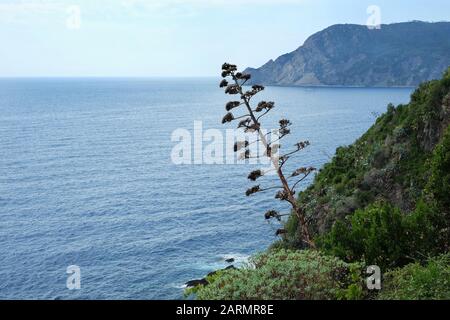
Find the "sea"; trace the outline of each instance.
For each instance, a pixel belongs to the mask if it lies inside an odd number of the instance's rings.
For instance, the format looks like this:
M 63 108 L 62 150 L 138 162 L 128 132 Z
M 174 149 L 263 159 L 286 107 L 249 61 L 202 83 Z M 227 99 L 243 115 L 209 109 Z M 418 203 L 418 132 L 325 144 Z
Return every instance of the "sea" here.
M 228 142 L 226 131 L 235 128 L 236 123 L 222 125 L 226 102 L 234 97 L 224 95 L 215 78 L 0 78 L 0 299 L 183 299 L 184 286 L 187 281 L 204 277 L 208 272 L 232 265 L 245 266 L 251 256 L 264 250 L 279 238 L 274 235 L 280 224 L 264 220 L 264 213 L 271 209 L 289 212 L 289 208 L 274 198 L 273 192 L 266 192 L 250 197 L 245 197 L 245 190 L 253 185 L 247 178 L 248 173 L 263 164 L 240 161 L 206 161 L 201 156 L 212 146 L 225 149 Z M 288 151 L 297 141 L 309 140 L 310 146 L 290 159 L 284 170 L 290 171 L 303 166 L 321 167 L 332 158 L 337 147 L 352 143 L 365 132 L 386 109 L 388 104 L 408 103 L 413 88 L 329 88 L 267 87 L 254 102 L 263 100 L 276 102 L 276 107 L 261 120 L 268 130 L 277 128 L 277 121 L 285 117 L 292 122 L 291 135 L 282 142 L 282 150 Z M 184 132 L 187 145 L 193 147 L 180 153 L 173 152 L 181 140 L 177 138 L 177 132 Z M 268 175 L 258 182 L 263 186 L 276 184 L 276 177 Z M 194 161 L 181 163 L 174 160 L 174 154 L 189 156 Z M 304 189 L 312 182 L 313 176 L 300 185 L 297 191 Z M 205 139 L 211 131 L 216 139 Z

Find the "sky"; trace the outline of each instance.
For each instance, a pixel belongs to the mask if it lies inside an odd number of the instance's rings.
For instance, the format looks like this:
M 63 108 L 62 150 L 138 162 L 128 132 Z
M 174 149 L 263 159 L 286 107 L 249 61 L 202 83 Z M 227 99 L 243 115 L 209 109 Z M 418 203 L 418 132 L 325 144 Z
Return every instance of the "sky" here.
M 416 20 L 431 21 L 450 21 L 450 1 L 444 0 L 218 0 L 0 0 L 0 77 L 183 77 L 214 76 L 218 74 L 221 64 L 226 61 L 238 64 L 241 68 L 261 66 L 269 60 L 296 49 L 311 35 L 333 24 L 346 23 L 364 24 L 380 20 L 383 24 Z

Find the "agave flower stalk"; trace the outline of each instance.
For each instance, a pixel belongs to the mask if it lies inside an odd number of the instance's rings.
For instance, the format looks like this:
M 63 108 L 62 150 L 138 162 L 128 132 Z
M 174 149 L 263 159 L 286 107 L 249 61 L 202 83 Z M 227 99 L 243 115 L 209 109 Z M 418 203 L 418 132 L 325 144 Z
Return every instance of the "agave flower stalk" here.
M 227 104 L 226 111 L 244 106 L 248 114 L 246 119 L 240 122 L 238 128 L 244 128 L 246 132 L 256 132 L 258 136 L 258 140 L 264 147 L 266 151 L 264 156 L 268 157 L 276 171 L 278 177 L 281 183 L 280 187 L 262 189 L 259 185 L 247 190 L 246 195 L 249 196 L 264 191 L 277 188 L 280 189 L 276 194 L 276 198 L 289 203 L 299 222 L 300 239 L 309 247 L 316 248 L 308 228 L 307 221 L 304 211 L 298 204 L 295 198 L 295 188 L 298 184 L 309 176 L 315 169 L 311 167 L 297 169 L 289 178 L 298 178 L 300 179 L 291 186 L 283 171 L 284 164 L 288 161 L 291 156 L 307 147 L 310 143 L 307 141 L 295 144 L 296 150 L 280 156 L 276 151 L 280 148 L 279 144 L 275 145 L 274 143 L 279 141 L 289 134 L 291 122 L 287 119 L 283 119 L 279 121 L 280 126 L 278 139 L 269 143 L 267 134 L 263 133 L 260 119 L 266 115 L 275 107 L 276 103 L 261 101 L 254 110 L 251 105 L 251 99 L 257 94 L 265 89 L 262 85 L 253 85 L 250 91 L 244 91 L 244 86 L 251 77 L 250 74 L 246 74 L 238 71 L 236 65 L 225 63 L 222 67 L 222 80 L 220 87 L 225 88 L 225 94 L 240 95 L 240 101 L 232 101 Z M 251 157 L 248 149 L 249 143 L 239 143 L 235 147 L 235 151 L 245 149 L 244 154 L 245 160 Z M 255 181 L 265 174 L 260 170 L 251 172 L 248 179 Z M 275 218 L 280 221 L 282 216 L 275 211 L 270 211 L 265 214 L 266 219 Z M 279 229 L 276 234 L 283 235 L 287 233 L 285 229 Z M 233 122 L 235 119 L 228 115 L 225 122 Z M 231 83 L 226 79 L 231 79 Z

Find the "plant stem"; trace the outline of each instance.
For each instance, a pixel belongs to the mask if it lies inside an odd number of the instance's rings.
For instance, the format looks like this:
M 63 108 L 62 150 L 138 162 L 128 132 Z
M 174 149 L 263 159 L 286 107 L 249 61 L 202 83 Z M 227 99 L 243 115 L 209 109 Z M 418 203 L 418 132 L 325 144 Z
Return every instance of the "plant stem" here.
M 315 245 L 311 237 L 306 223 L 306 219 L 303 211 L 293 196 L 287 180 L 284 175 L 282 169 L 279 165 L 279 158 L 271 155 L 270 157 L 268 156 L 273 164 L 279 178 L 288 197 L 288 201 L 291 205 L 299 221 L 301 229 L 301 237 L 304 242 L 311 247 L 315 249 Z M 266 150 L 270 147 L 265 136 L 261 131 L 261 125 L 255 115 L 251 107 L 248 99 L 244 95 L 241 86 L 236 78 L 233 73 L 233 79 L 238 88 L 239 92 L 249 113 L 250 117 L 254 124 L 259 135 L 260 139 Z

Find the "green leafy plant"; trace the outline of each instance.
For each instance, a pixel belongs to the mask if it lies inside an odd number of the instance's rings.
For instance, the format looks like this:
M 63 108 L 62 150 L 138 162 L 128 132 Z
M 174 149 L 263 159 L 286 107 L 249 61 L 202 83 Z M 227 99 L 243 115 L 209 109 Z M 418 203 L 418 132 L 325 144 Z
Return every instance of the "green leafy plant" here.
M 447 251 L 448 236 L 447 227 L 448 222 L 435 207 L 431 204 L 420 201 L 412 214 L 406 215 L 399 208 L 387 203 L 375 203 L 362 210 L 358 210 L 345 221 L 337 221 L 329 233 L 319 237 L 317 241 L 319 248 L 346 261 L 364 260 L 368 264 L 374 264 L 383 268 L 384 270 L 404 265 L 411 262 L 425 260 L 429 257 Z
M 405 258 L 405 251 L 407 251 L 409 241 L 403 216 L 399 209 L 395 208 L 390 205 L 381 203 L 370 206 L 364 210 L 357 210 L 353 215 L 348 217 L 348 221 L 338 221 L 326 236 L 319 238 L 318 245 L 327 252 L 348 261 L 353 261 L 361 259 L 365 260 L 369 264 L 375 264 L 385 268 L 395 266 L 400 263 L 404 263 L 410 261 Z
M 450 127 L 448 127 L 445 133 L 442 141 L 436 148 L 434 152 L 433 157 L 431 160 L 431 173 L 429 181 L 427 185 L 427 190 L 434 198 L 438 202 L 440 209 L 448 211 L 450 210 L 450 140 Z
M 293 251 L 282 249 L 274 249 L 252 258 L 248 266 L 241 269 L 227 270 L 211 281 L 209 285 L 198 287 L 196 291 L 197 299 L 204 300 L 250 300 L 261 299 L 265 300 L 272 299 L 281 300 L 308 299 L 360 299 L 364 296 L 363 283 L 361 275 L 362 265 L 357 263 L 349 264 L 334 257 L 324 255 L 318 251 L 312 250 Z
M 450 254 L 447 254 L 434 258 L 427 262 L 424 266 L 418 263 L 410 264 L 402 268 L 390 272 L 385 275 L 382 290 L 377 299 L 386 300 L 446 300 L 450 299 Z

